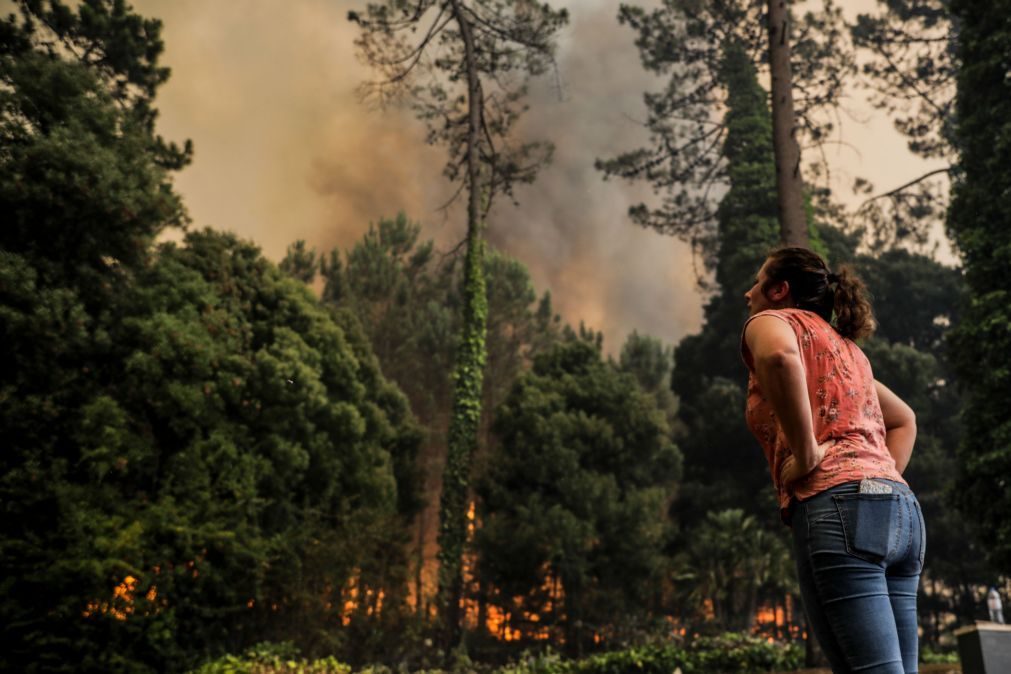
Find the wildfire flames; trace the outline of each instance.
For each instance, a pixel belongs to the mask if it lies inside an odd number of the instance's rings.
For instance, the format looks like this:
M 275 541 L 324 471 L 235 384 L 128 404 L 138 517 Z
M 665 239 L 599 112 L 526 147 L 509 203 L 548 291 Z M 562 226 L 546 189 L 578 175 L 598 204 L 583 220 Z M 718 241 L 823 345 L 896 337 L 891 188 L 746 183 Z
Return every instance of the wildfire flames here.
M 113 597 L 108 601 L 101 602 L 95 601 L 89 603 L 82 615 L 87 618 L 99 613 L 112 616 L 116 620 L 125 621 L 129 616 L 134 614 L 136 609 L 135 601 L 136 597 L 137 580 L 133 575 L 128 575 L 113 589 Z M 157 586 L 152 585 L 143 597 L 152 604 L 157 600 Z
M 476 630 L 480 622 L 488 634 L 507 643 L 522 640 L 545 641 L 555 636 L 550 625 L 542 624 L 542 616 L 535 612 L 523 610 L 523 597 L 515 597 L 511 603 L 513 609 L 508 611 L 490 602 L 482 606 L 472 594 L 462 600 L 463 618 L 467 629 Z M 360 586 L 358 574 L 353 574 L 338 601 L 324 600 L 326 611 L 333 611 L 335 604 L 340 607 L 337 617 L 341 625 L 348 626 L 357 617 L 374 617 L 381 614 L 386 596 L 382 589 Z M 754 617 L 752 633 L 768 635 L 770 642 L 776 638 L 802 638 L 806 636 L 794 622 L 794 608 L 791 596 L 787 596 L 783 604 L 765 605 L 759 607 Z M 128 574 L 113 589 L 111 599 L 91 601 L 83 612 L 85 619 L 97 615 L 107 615 L 123 622 L 138 612 L 138 578 Z M 549 599 L 543 610 L 550 612 L 563 600 L 564 594 L 558 580 L 546 573 L 545 585 L 540 589 Z M 465 587 L 475 587 L 477 583 L 477 558 L 470 552 L 465 559 L 463 569 Z M 157 586 L 152 584 L 142 596 L 146 603 L 141 605 L 144 616 L 159 610 Z M 468 511 L 468 539 L 472 540 L 478 525 L 473 502 Z M 688 630 L 676 620 L 670 618 L 671 634 L 686 636 Z M 710 619 L 714 617 L 712 601 L 707 599 L 702 606 L 703 615 Z M 195 578 L 199 576 L 196 560 L 184 564 L 187 573 Z M 413 590 L 407 597 L 408 606 L 418 611 L 418 598 Z M 593 633 L 594 644 L 604 642 L 604 635 Z M 253 609 L 257 602 L 251 597 L 246 603 L 247 609 Z M 276 602 L 269 605 L 273 612 L 281 609 Z M 161 568 L 157 566 L 151 570 L 156 576 Z M 431 605 L 426 605 L 425 610 L 431 613 Z

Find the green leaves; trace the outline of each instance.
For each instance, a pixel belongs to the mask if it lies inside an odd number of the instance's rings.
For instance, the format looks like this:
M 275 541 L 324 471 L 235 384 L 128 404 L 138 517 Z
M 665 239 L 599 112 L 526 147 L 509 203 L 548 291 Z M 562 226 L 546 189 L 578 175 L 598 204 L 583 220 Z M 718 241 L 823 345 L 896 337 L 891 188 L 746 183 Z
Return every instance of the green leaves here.
M 478 487 L 480 528 L 477 540 L 482 575 L 495 587 L 491 600 L 507 613 L 514 628 L 522 628 L 531 615 L 538 614 L 537 625 L 566 634 L 568 644 L 589 638 L 584 624 L 609 626 L 620 631 L 624 620 L 643 616 L 651 583 L 657 582 L 662 562 L 660 550 L 668 535 L 664 505 L 680 474 L 680 456 L 670 440 L 667 424 L 652 395 L 641 390 L 635 379 L 603 361 L 595 345 L 578 338 L 558 345 L 536 358 L 532 371 L 520 377 L 496 415 L 495 430 L 501 441 Z
M 221 650 L 229 633 L 287 635 L 309 647 L 304 626 L 325 624 L 329 605 L 343 606 L 345 587 L 386 588 L 395 618 L 404 575 L 403 535 L 397 518 L 412 490 L 409 471 L 420 437 L 401 394 L 384 380 L 367 343 L 354 333 L 353 320 L 342 316 L 348 331 L 301 286 L 263 259 L 258 249 L 231 236 L 206 231 L 189 234 L 183 246 L 165 245 L 146 267 L 119 281 L 118 291 L 97 315 L 75 304 L 76 292 L 38 286 L 33 266 L 20 256 L 5 252 L 0 259 L 0 306 L 11 355 L 19 358 L 5 379 L 0 417 L 9 439 L 0 486 L 11 515 L 0 532 L 5 575 L 19 583 L 0 609 L 8 626 L 4 640 L 18 644 L 7 661 L 27 665 L 43 642 L 57 637 L 65 663 L 95 661 L 80 672 L 110 668 L 112 654 L 139 672 L 155 663 L 177 671 L 199 654 Z M 79 331 L 53 332 L 68 317 Z M 134 592 L 120 593 L 128 575 Z M 103 330 L 109 340 L 86 339 Z M 314 556 L 326 549 L 326 564 Z
M 1011 254 L 1011 227 L 1008 222 L 1011 199 L 1004 176 L 1011 165 L 1011 130 L 1006 58 L 1011 32 L 1006 3 L 986 5 L 956 1 L 950 5 L 958 26 L 957 146 L 961 159 L 948 220 L 948 229 L 962 253 L 970 300 L 951 339 L 956 368 L 969 399 L 964 416 L 965 429 L 958 455 L 962 470 L 958 483 L 957 498 L 964 517 L 972 522 L 996 569 L 1006 568 L 1011 561 L 1011 494 L 1006 477 L 1011 471 L 1011 421 L 1008 416 L 1011 369 L 1007 366 L 1011 345 L 1011 284 L 1007 272 Z
M 247 650 L 242 657 L 227 655 L 219 659 L 209 662 L 194 670 L 191 674 L 259 674 L 267 670 L 274 674 L 351 674 L 352 670 L 351 666 L 331 657 L 310 660 L 300 657 L 299 649 L 291 642 L 283 642 L 278 644 L 268 643 L 260 643 Z
M 713 260 L 718 289 L 705 307 L 705 324 L 700 334 L 686 337 L 675 348 L 671 387 L 679 399 L 679 417 L 685 428 L 680 443 L 686 458 L 685 486 L 676 508 L 682 525 L 689 529 L 701 523 L 707 511 L 747 505 L 748 513 L 768 517 L 765 500 L 759 496 L 769 491 L 765 462 L 744 423 L 746 371 L 740 356 L 740 332 L 747 315 L 743 294 L 752 286 L 755 274 L 779 237 L 771 118 L 764 91 L 758 81 L 755 67 L 741 43 L 727 43 L 721 52 L 718 72 L 727 91 L 726 136 L 722 149 L 730 185 L 717 210 L 717 236 L 709 244 L 717 255 Z
M 472 224 L 468 229 L 467 250 L 464 264 L 462 321 L 456 363 L 453 372 L 453 408 L 448 431 L 448 444 L 440 498 L 439 559 L 439 592 L 440 618 L 447 632 L 449 646 L 454 646 L 459 627 L 459 607 L 463 577 L 463 557 L 467 536 L 467 519 L 472 457 L 477 447 L 477 435 L 481 417 L 484 371 L 487 358 L 486 341 L 488 307 L 485 274 L 485 244 L 481 237 L 480 229 Z
M 775 218 L 775 172 L 770 193 L 763 186 L 751 193 L 741 193 L 742 174 L 750 163 L 764 164 L 772 154 L 771 123 L 766 107 L 767 93 L 758 84 L 753 74 L 768 46 L 766 3 L 759 0 L 733 0 L 725 2 L 701 2 L 697 0 L 667 0 L 652 10 L 623 2 L 618 12 L 619 22 L 633 29 L 643 68 L 667 79 L 661 90 L 644 94 L 650 144 L 595 162 L 605 177 L 647 182 L 662 199 L 658 206 L 639 204 L 629 208 L 629 216 L 635 224 L 684 239 L 710 270 L 715 266 L 718 255 L 718 220 L 726 221 L 723 193 L 728 185 L 764 219 L 770 194 Z M 841 83 L 855 68 L 850 50 L 840 41 L 841 13 L 831 2 L 825 2 L 818 13 L 810 12 L 798 19 L 792 59 L 798 131 L 816 144 L 823 142 L 832 130 L 834 118 L 830 113 L 842 94 Z M 733 124 L 752 128 L 735 142 L 731 130 Z M 768 127 L 769 140 L 761 139 L 762 127 Z M 734 152 L 751 156 L 730 158 Z
M 866 86 L 873 92 L 872 103 L 895 116 L 895 127 L 907 137 L 910 151 L 927 158 L 953 158 L 955 137 L 953 87 L 958 67 L 955 45 L 956 30 L 949 0 L 893 0 L 884 4 L 879 14 L 861 14 L 850 28 L 854 43 L 870 57 L 863 62 L 861 70 L 870 80 Z

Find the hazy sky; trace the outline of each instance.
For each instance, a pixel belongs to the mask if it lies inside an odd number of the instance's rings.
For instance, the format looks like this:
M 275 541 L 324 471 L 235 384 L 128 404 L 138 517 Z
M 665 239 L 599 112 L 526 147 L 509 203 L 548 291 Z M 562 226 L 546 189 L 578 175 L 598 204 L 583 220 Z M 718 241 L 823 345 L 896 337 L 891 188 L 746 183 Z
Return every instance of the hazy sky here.
M 356 60 L 352 42 L 356 29 L 345 19 L 349 9 L 361 8 L 365 0 L 133 0 L 138 12 L 163 19 L 166 49 L 162 62 L 172 68 L 172 79 L 161 89 L 159 131 L 171 140 L 193 139 L 196 161 L 176 178 L 195 225 L 231 230 L 258 243 L 269 257 L 279 261 L 289 243 L 301 238 L 320 250 L 350 246 L 372 222 L 402 210 L 445 250 L 464 235 L 463 211 L 438 212 L 452 190 L 441 174 L 444 151 L 424 145 L 424 127 L 406 112 L 373 110 L 359 103 L 354 88 L 371 73 Z M 641 70 L 631 30 L 616 23 L 617 0 L 572 0 L 553 4 L 568 7 L 572 19 L 560 40 L 558 57 L 562 96 L 555 87 L 540 86 L 523 130 L 556 143 L 555 160 L 533 185 L 517 189 L 518 208 L 501 201 L 488 223 L 491 242 L 526 263 L 539 292 L 549 288 L 564 319 L 604 330 L 606 350 L 613 352 L 634 328 L 673 343 L 699 328 L 703 309 L 685 244 L 636 227 L 625 218 L 628 205 L 651 198 L 647 187 L 602 180 L 592 161 L 638 146 L 646 134 L 634 120 L 643 117 L 642 93 L 660 84 Z M 890 122 L 863 102 L 863 93 L 855 90 L 846 105 L 862 122 L 843 115 L 842 139 L 849 143 L 831 148 L 829 158 L 840 189 L 859 173 L 882 188 L 897 186 L 931 166 L 911 156 Z M 874 0 L 841 0 L 847 14 L 873 10 Z

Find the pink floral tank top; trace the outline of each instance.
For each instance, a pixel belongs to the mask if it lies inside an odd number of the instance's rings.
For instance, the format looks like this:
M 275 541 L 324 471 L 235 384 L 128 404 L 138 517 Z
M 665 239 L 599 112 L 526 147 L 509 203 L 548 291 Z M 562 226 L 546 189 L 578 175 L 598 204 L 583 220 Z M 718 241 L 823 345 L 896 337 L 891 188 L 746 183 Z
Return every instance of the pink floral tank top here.
M 749 428 L 760 444 L 769 464 L 780 507 L 785 511 L 792 496 L 802 500 L 842 483 L 869 478 L 881 478 L 905 483 L 886 447 L 884 422 L 870 364 L 864 353 L 853 341 L 841 337 L 830 324 L 813 312 L 798 309 L 764 310 L 747 321 L 759 316 L 776 316 L 790 325 L 796 335 L 801 358 L 805 368 L 815 436 L 819 444 L 831 439 L 836 443 L 828 448 L 822 461 L 811 473 L 787 487 L 779 482 L 780 468 L 790 452 L 771 405 L 762 392 L 755 374 L 753 360 L 742 334 L 741 347 L 749 372 L 746 418 Z

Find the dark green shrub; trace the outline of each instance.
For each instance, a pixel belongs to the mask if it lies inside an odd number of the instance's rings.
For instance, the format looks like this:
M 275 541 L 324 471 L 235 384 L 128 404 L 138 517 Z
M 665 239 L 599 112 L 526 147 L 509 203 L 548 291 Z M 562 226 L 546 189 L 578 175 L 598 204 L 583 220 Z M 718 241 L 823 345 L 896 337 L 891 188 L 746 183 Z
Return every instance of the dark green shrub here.
M 672 674 L 679 666 L 684 674 L 688 674 L 691 670 L 687 665 L 688 656 L 685 650 L 672 645 L 652 646 L 641 647 L 604 653 L 574 662 L 568 671 L 572 674 L 625 674 L 629 673 L 654 674 Z
M 247 650 L 242 656 L 228 655 L 205 664 L 196 670 L 192 674 L 351 674 L 351 666 L 329 657 L 309 661 L 300 657 L 300 651 L 290 641 L 281 643 L 261 643 Z
M 694 670 L 701 673 L 732 672 L 746 673 L 789 670 L 797 669 L 803 666 L 803 651 L 798 645 L 766 641 L 762 638 L 736 633 L 727 633 L 716 637 L 706 637 L 695 640 L 690 646 L 690 658 Z
M 715 637 L 699 638 L 687 646 L 673 643 L 648 645 L 595 654 L 579 660 L 569 660 L 550 649 L 542 653 L 525 655 L 516 662 L 494 670 L 465 659 L 458 661 L 450 671 L 454 674 L 474 674 L 478 672 L 489 674 L 672 674 L 679 670 L 683 674 L 751 674 L 798 669 L 803 665 L 803 651 L 798 645 L 766 641 L 760 638 L 736 633 L 728 633 Z M 352 668 L 332 658 L 310 661 L 299 659 L 297 650 L 289 644 L 262 644 L 244 653 L 242 657 L 228 656 L 204 665 L 192 674 L 351 674 Z M 357 670 L 355 674 L 393 674 L 393 670 L 383 666 L 371 666 Z M 447 674 L 441 670 L 423 670 L 413 674 Z
M 924 664 L 955 664 L 959 663 L 959 657 L 957 651 L 936 651 L 925 647 L 920 654 L 920 661 Z
M 556 654 L 550 652 L 497 670 L 496 674 L 670 674 L 678 669 L 684 674 L 756 674 L 762 672 L 798 669 L 803 663 L 803 651 L 798 645 L 766 641 L 758 637 L 729 633 L 715 637 L 700 638 L 685 646 L 674 644 L 650 645 L 597 654 L 580 660 L 563 660 Z

